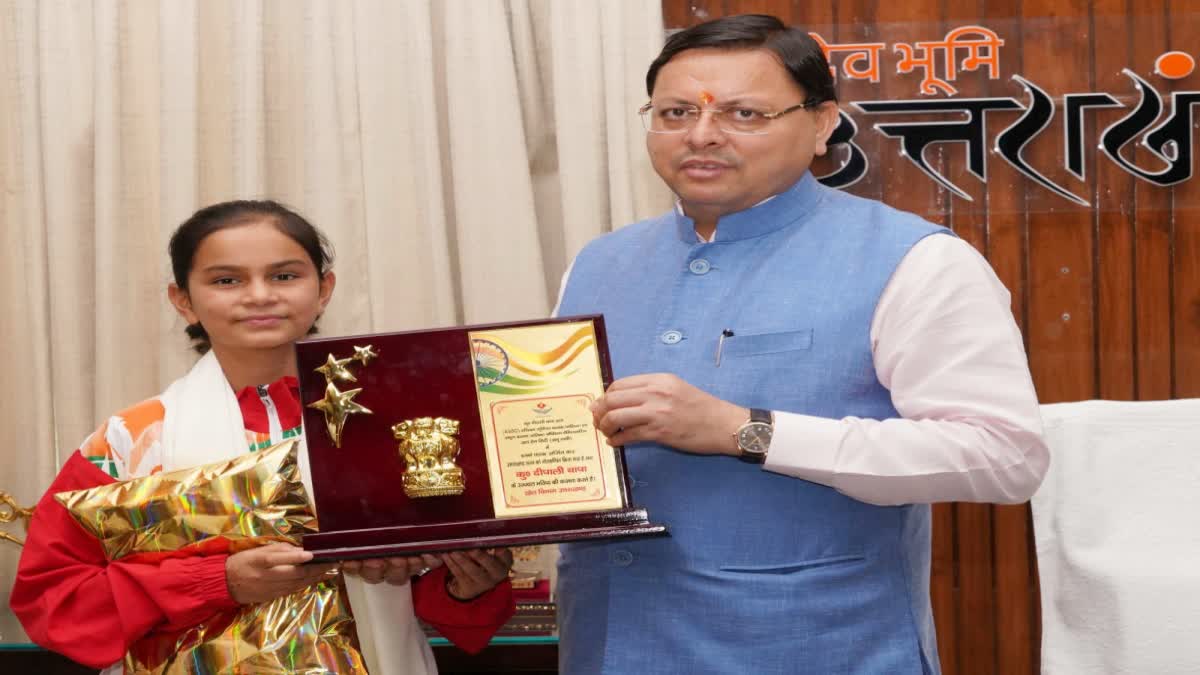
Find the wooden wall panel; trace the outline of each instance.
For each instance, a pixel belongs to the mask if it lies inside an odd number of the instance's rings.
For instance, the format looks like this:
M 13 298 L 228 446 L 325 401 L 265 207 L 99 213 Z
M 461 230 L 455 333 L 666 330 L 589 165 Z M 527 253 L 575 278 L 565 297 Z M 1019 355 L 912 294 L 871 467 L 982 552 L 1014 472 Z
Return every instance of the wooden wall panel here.
M 1094 150 L 1088 155 L 1087 172 L 1098 176 L 1090 196 L 1095 206 L 1098 266 L 1101 271 L 1097 286 L 1098 378 L 1099 397 L 1116 400 L 1133 400 L 1136 395 L 1135 359 L 1134 276 L 1134 210 L 1135 178 Z M 1109 42 L 1104 49 L 1093 49 L 1093 77 L 1097 90 L 1109 91 L 1120 100 L 1122 93 L 1132 94 L 1131 81 L 1120 72 L 1132 61 L 1132 34 L 1124 36 L 1128 0 L 1098 0 L 1093 9 L 1093 22 L 1095 33 L 1119 37 Z M 1089 119 L 1091 134 L 1117 121 L 1123 114 L 1119 109 L 1104 109 L 1097 112 Z
M 1173 320 L 1173 387 L 1172 396 L 1177 398 L 1200 397 L 1200 182 L 1194 179 L 1172 188 L 1173 280 L 1172 314 Z M 1196 46 L 1200 32 L 1200 7 L 1190 12 L 1173 12 L 1167 25 L 1169 49 L 1185 50 L 1200 59 Z M 1188 83 L 1187 90 L 1200 90 L 1200 77 L 1195 73 L 1182 83 Z M 1200 115 L 1200 105 L 1192 111 Z
M 872 42 L 876 40 L 874 21 L 880 1 L 876 0 L 848 0 L 834 3 L 832 25 L 828 28 L 830 39 L 839 43 Z M 854 187 L 854 194 L 874 199 L 882 199 L 885 171 L 874 170 L 884 153 L 884 142 L 890 140 L 877 133 L 864 133 L 868 130 L 861 126 L 854 142 L 859 145 L 872 164 L 873 169 Z M 866 81 L 842 79 L 837 84 L 837 92 L 844 110 L 848 101 L 869 100 L 877 99 L 876 85 Z M 797 12 L 793 25 L 810 25 L 803 12 Z M 886 152 L 894 153 L 896 149 L 890 148 Z
M 1027 220 L 1030 291 L 1026 335 L 1030 345 L 1029 362 L 1041 401 L 1047 403 L 1094 398 L 1095 328 L 1093 321 L 1093 224 L 1090 211 L 1042 190 L 1027 187 L 1025 215 Z M 1090 91 L 1091 30 L 1087 0 L 1024 0 L 1021 7 L 1022 17 L 1020 49 L 1027 74 L 1049 93 Z M 1025 156 L 1059 185 L 1069 184 L 1060 159 L 1062 143 L 1059 134 L 1045 132 L 1031 143 Z
M 765 12 L 818 32 L 833 43 L 934 40 L 953 27 L 976 23 L 997 29 L 1004 39 L 1001 80 L 966 74 L 955 83 L 959 97 L 1010 96 L 1026 106 L 1030 97 L 1010 75 L 1021 74 L 1049 93 L 1057 108 L 1050 125 L 1026 149 L 1025 158 L 1049 179 L 1090 202 L 1079 206 L 1038 186 L 990 151 L 986 184 L 967 174 L 962 146 L 948 145 L 930 150 L 931 164 L 974 197 L 974 202 L 950 196 L 899 154 L 898 139 L 886 138 L 870 126 L 881 119 L 855 114 L 860 129 L 855 140 L 871 161 L 870 173 L 849 191 L 918 213 L 948 226 L 983 253 L 1012 294 L 1012 310 L 1023 335 L 1040 401 L 1046 403 L 1097 398 L 1132 400 L 1200 396 L 1200 178 L 1167 189 L 1136 178 L 1099 151 L 1100 132 L 1129 113 L 1130 107 L 1094 108 L 1085 112 L 1084 179 L 1067 172 L 1063 128 L 1064 94 L 1108 91 L 1125 107 L 1138 104 L 1138 92 L 1125 67 L 1151 82 L 1164 96 L 1164 118 L 1171 112 L 1169 91 L 1200 91 L 1200 72 L 1174 82 L 1153 75 L 1155 57 L 1173 48 L 1199 56 L 1200 10 L 1174 0 L 917 0 L 903 4 L 874 0 L 662 0 L 668 30 L 738 13 Z M 935 505 L 931 590 L 945 675 L 1032 675 L 1039 672 L 1040 602 L 1029 506 Z M 920 98 L 913 75 L 897 75 L 889 46 L 880 84 L 841 79 L 837 89 L 845 110 L 847 102 Z M 988 114 L 988 143 L 1019 117 L 1020 110 Z M 1162 168 L 1145 148 L 1131 142 L 1121 154 L 1150 170 Z M 834 166 L 829 160 L 818 160 L 813 169 L 819 174 Z
M 1171 191 L 1138 179 L 1135 184 L 1133 226 L 1134 231 L 1135 271 L 1133 300 L 1135 309 L 1135 368 L 1136 398 L 1142 400 L 1171 398 L 1171 309 L 1172 286 L 1171 274 Z M 1131 38 L 1131 58 L 1128 65 L 1153 62 L 1166 49 L 1169 0 L 1139 0 L 1138 6 L 1126 15 L 1129 26 L 1125 34 Z M 1153 161 L 1146 161 L 1146 151 L 1138 147 L 1130 154 L 1148 166 L 1153 166 Z M 1132 84 L 1127 77 L 1124 91 L 1133 93 Z M 1144 78 L 1149 74 L 1143 69 L 1138 69 Z

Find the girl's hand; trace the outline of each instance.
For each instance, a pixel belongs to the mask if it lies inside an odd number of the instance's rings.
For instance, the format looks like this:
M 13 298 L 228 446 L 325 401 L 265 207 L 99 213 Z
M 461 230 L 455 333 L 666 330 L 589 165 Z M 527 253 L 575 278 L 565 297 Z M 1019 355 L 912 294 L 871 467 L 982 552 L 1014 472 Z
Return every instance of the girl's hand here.
M 293 545 L 284 543 L 275 543 L 233 554 L 226 560 L 226 580 L 230 595 L 239 604 L 251 604 L 265 602 L 294 593 L 322 580 L 330 570 L 336 569 L 337 563 L 313 565 L 303 565 L 313 558 L 313 554 Z
M 393 585 L 404 585 L 413 577 L 442 564 L 441 560 L 431 555 L 396 557 L 342 561 L 341 570 L 347 574 L 358 576 L 366 583 L 377 584 L 385 581 Z

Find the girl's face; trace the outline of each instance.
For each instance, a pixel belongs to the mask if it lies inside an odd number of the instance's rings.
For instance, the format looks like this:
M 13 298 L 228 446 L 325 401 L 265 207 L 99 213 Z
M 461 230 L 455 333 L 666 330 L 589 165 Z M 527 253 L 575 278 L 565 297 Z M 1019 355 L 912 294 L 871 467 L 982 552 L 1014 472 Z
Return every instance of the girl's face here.
M 279 229 L 267 218 L 217 230 L 202 240 L 194 256 L 186 292 L 172 284 L 169 290 L 170 299 L 182 317 L 190 324 L 199 322 L 206 330 L 214 350 L 218 352 L 273 349 L 290 345 L 307 334 L 330 300 L 335 280 L 332 271 L 322 276 L 303 247 Z

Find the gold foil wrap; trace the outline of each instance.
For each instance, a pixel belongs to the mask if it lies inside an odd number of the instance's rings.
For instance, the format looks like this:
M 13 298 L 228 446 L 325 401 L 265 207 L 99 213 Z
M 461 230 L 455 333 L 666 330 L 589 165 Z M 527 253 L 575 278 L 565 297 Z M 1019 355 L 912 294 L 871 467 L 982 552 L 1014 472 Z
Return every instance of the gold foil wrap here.
M 54 495 L 81 525 L 101 542 L 108 558 L 152 562 L 166 558 L 235 552 L 277 541 L 299 544 L 303 532 L 316 532 L 316 521 L 301 483 L 294 440 L 223 462 Z M 134 644 L 126 655 L 125 672 L 140 675 L 191 675 L 291 673 L 367 673 L 340 575 L 283 598 L 218 613 L 183 633 L 150 635 Z
M 365 674 L 367 670 L 359 651 L 352 617 L 340 576 L 283 598 L 221 614 L 171 639 L 143 639 L 132 646 L 125 658 L 125 675 L 255 675 L 305 673 Z

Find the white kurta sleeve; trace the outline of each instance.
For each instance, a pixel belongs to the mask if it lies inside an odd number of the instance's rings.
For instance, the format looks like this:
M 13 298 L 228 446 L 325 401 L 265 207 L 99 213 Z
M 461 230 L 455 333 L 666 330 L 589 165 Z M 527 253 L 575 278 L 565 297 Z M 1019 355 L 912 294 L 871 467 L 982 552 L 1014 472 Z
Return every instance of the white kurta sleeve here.
M 874 366 L 881 384 L 888 389 L 901 418 L 882 420 L 852 418 L 832 419 L 777 412 L 775 433 L 764 469 L 831 486 L 847 495 L 866 502 L 884 505 L 949 501 L 1016 503 L 1028 500 L 1041 482 L 1050 461 L 1021 336 L 1010 311 L 1010 295 L 983 257 L 963 240 L 947 236 L 929 236 L 917 243 L 900 263 L 877 305 L 871 328 Z

